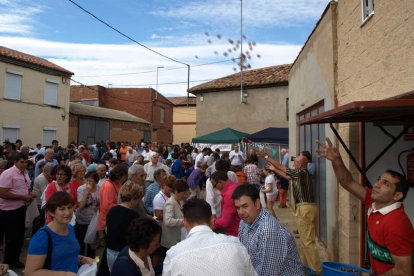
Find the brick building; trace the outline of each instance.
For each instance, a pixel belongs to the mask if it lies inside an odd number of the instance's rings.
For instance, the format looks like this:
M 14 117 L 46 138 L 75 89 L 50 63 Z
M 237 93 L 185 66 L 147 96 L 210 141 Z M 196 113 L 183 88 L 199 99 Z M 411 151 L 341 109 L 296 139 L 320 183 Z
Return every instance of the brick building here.
M 173 104 L 165 97 L 151 88 L 107 88 L 100 86 L 71 86 L 70 97 L 70 102 L 80 102 L 95 106 L 123 111 L 127 112 L 137 117 L 144 119 L 152 124 L 152 131 L 144 133 L 144 141 L 151 141 L 161 143 L 173 143 L 173 135 L 172 131 Z
M 414 120 L 406 111 L 413 112 L 414 88 L 414 49 L 413 44 L 414 2 L 393 0 L 385 1 L 361 0 L 349 0 L 347 1 L 330 1 L 321 17 L 292 66 L 289 75 L 289 140 L 290 155 L 294 155 L 305 149 L 313 153 L 318 147 L 314 140 L 324 140 L 328 136 L 341 151 L 345 166 L 349 169 L 354 179 L 369 187 L 387 168 L 403 173 L 397 162 L 407 159 L 407 149 L 413 149 L 414 142 L 403 134 Z M 330 260 L 361 266 L 365 265 L 367 247 L 366 206 L 361 204 L 360 200 L 338 185 L 331 164 L 313 154 L 313 162 L 316 166 L 316 178 L 315 185 L 317 202 L 319 213 L 318 238 L 326 245 Z M 411 190 L 404 201 L 404 207 L 412 223 L 414 223 L 414 194 Z
M 69 141 L 77 143 L 84 142 L 88 144 L 94 144 L 101 141 L 126 141 L 133 144 L 143 140 L 145 133 L 151 131 L 151 126 L 149 122 L 123 111 L 93 106 L 71 102 L 69 110 Z

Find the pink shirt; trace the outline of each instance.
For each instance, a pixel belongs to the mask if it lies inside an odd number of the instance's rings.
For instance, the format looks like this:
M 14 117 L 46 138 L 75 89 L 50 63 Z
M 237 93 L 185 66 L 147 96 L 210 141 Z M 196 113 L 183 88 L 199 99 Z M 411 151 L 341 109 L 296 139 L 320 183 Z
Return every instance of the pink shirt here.
M 233 191 L 240 185 L 230 180 L 228 180 L 225 185 L 221 193 L 222 198 L 221 205 L 221 213 L 219 217 L 214 221 L 214 228 L 218 229 L 222 228 L 225 230 L 225 234 L 238 237 L 238 231 L 240 222 L 240 218 L 235 207 L 234 202 L 232 198 Z
M 17 195 L 28 195 L 31 183 L 30 178 L 27 171 L 21 172 L 15 165 L 3 172 L 0 176 L 0 188 L 5 188 L 11 193 Z M 9 200 L 0 198 L 0 210 L 15 210 L 25 205 L 25 201 L 21 200 Z

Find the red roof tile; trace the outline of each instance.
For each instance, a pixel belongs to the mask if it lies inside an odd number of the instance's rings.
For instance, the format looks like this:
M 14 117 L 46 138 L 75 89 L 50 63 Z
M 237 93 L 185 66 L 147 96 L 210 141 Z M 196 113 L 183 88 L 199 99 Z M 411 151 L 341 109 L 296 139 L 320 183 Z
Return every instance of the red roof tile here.
M 187 105 L 187 97 L 169 97 L 168 99 L 176 106 L 180 106 Z M 189 105 L 194 106 L 196 105 L 196 97 L 189 97 Z
M 288 77 L 291 66 L 291 64 L 287 64 L 283 65 L 280 65 L 256 69 L 245 71 L 243 73 L 243 86 L 246 88 L 257 88 L 261 87 L 284 86 L 288 85 Z M 231 75 L 208 82 L 198 85 L 189 89 L 189 92 L 195 94 L 203 92 L 213 92 L 227 90 L 232 90 L 236 89 L 240 87 L 240 73 L 236 73 Z
M 0 47 L 0 57 L 5 57 L 12 60 L 23 62 L 29 65 L 33 65 L 38 66 L 56 71 L 63 73 L 66 75 L 73 75 L 74 73 L 65 69 L 65 68 L 59 66 L 45 59 L 34 56 L 14 50 L 1 46 Z

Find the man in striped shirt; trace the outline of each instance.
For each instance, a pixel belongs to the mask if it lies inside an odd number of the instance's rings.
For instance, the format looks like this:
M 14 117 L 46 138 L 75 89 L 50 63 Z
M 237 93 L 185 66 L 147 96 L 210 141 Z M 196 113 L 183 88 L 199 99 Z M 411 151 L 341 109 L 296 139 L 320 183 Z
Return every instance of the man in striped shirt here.
M 307 169 L 308 164 L 310 161 L 305 152 L 301 152 L 298 156 L 294 158 L 293 168 L 287 168 L 277 161 L 269 157 L 266 152 L 258 152 L 258 155 L 264 157 L 269 163 L 266 168 L 274 171 L 284 178 L 292 181 L 292 191 L 296 206 L 296 211 L 295 215 L 297 219 L 298 230 L 300 238 L 301 248 L 301 258 L 303 263 L 318 272 L 321 271 L 319 255 L 315 240 L 316 236 L 316 226 L 318 218 L 318 210 L 316 204 L 315 196 L 313 190 L 312 176 Z

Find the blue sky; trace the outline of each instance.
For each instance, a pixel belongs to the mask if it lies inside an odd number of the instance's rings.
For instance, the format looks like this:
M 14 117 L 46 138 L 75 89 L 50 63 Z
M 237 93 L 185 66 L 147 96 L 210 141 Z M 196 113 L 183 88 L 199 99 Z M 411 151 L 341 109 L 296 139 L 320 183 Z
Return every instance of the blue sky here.
M 115 87 L 155 87 L 156 79 L 156 67 L 163 66 L 159 70 L 158 90 L 168 96 L 179 96 L 186 95 L 187 70 L 183 65 L 157 55 L 130 41 L 95 19 L 67 0 L 0 0 L 0 45 L 48 59 L 75 73 L 73 79 L 89 85 L 97 84 Z M 205 81 L 234 73 L 235 64 L 230 59 L 238 56 L 239 50 L 223 55 L 231 46 L 227 39 L 240 40 L 240 0 L 80 0 L 73 1 L 137 41 L 171 58 L 191 65 L 190 87 Z M 248 49 L 247 42 L 255 42 L 249 63 L 254 68 L 290 63 L 294 60 L 329 1 L 324 0 L 243 0 L 243 26 L 246 39 L 243 48 Z M 217 61 L 225 62 L 201 66 L 193 66 Z

